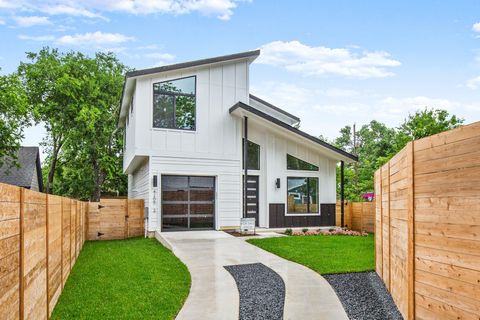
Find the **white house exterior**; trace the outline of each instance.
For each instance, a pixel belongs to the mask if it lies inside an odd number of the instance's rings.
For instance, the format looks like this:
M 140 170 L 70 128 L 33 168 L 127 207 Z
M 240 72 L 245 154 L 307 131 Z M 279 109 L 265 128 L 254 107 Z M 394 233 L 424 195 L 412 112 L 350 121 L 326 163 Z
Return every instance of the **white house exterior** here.
M 356 157 L 302 132 L 292 127 L 301 121 L 296 117 L 250 94 L 249 85 L 249 66 L 260 54 L 259 50 L 138 71 L 127 72 L 122 99 L 119 126 L 125 127 L 124 171 L 128 176 L 129 198 L 144 198 L 148 214 L 148 231 L 188 230 L 197 229 L 221 229 L 238 227 L 242 216 L 255 217 L 259 227 L 281 227 L 335 225 L 336 181 L 336 167 L 338 163 L 355 161 Z M 247 145 L 247 172 L 245 189 L 244 151 Z M 245 135 L 248 142 L 244 147 Z

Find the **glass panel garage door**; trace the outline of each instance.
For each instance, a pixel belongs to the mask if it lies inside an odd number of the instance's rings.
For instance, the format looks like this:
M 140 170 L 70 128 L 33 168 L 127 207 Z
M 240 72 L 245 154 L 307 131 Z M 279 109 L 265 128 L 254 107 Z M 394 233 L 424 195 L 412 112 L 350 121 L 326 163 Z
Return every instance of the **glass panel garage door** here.
M 162 231 L 190 230 L 209 229 L 214 229 L 215 198 L 215 177 L 185 176 L 163 176 L 162 178 Z

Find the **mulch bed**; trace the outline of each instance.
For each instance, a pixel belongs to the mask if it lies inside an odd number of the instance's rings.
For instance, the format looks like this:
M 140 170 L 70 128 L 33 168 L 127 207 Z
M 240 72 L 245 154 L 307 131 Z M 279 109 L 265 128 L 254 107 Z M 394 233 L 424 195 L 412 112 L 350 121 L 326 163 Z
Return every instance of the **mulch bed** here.
M 261 263 L 255 263 L 251 264 L 243 264 L 239 265 L 225 266 L 225 269 L 232 275 L 236 282 L 239 291 L 240 301 L 239 320 L 256 320 L 260 319 L 277 320 L 283 319 L 283 314 L 285 299 L 285 285 L 283 279 L 274 271 Z
M 341 302 L 350 320 L 363 320 L 367 319 L 372 320 L 399 320 L 403 319 L 390 294 L 386 288 L 383 282 L 375 272 L 361 272 L 357 273 L 351 273 L 324 275 L 323 277 L 328 281 L 335 291 Z

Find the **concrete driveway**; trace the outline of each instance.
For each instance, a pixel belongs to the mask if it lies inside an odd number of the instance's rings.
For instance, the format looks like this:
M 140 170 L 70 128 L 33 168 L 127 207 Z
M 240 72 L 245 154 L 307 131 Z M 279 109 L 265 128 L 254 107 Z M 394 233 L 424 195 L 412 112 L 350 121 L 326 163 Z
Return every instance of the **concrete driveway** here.
M 242 240 L 220 231 L 190 231 L 184 232 L 156 233 L 157 239 L 172 250 L 187 266 L 192 278 L 192 286 L 186 302 L 178 315 L 177 319 L 233 319 L 237 320 L 239 316 L 239 294 L 236 282 L 223 266 L 254 263 L 262 263 L 280 275 L 284 282 L 286 292 L 285 296 L 284 319 L 348 319 L 340 301 L 331 287 L 325 279 L 317 273 L 301 265 L 291 262 L 265 251 Z

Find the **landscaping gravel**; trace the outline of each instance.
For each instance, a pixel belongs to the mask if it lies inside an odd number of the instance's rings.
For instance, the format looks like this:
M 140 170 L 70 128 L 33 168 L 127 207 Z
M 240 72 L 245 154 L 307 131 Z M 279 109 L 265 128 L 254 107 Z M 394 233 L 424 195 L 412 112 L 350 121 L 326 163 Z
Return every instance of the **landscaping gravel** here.
M 232 275 L 236 282 L 239 291 L 240 303 L 239 320 L 267 319 L 272 320 L 279 319 L 283 319 L 283 313 L 285 298 L 285 285 L 282 278 L 273 270 L 260 263 L 248 264 L 225 266 L 225 268 Z
M 335 291 L 348 315 L 349 319 L 354 320 L 366 319 L 373 320 L 392 320 L 403 319 L 394 302 L 390 294 L 385 287 L 383 282 L 375 272 L 362 272 L 358 273 L 351 273 L 324 275 L 324 278 L 328 281 Z

